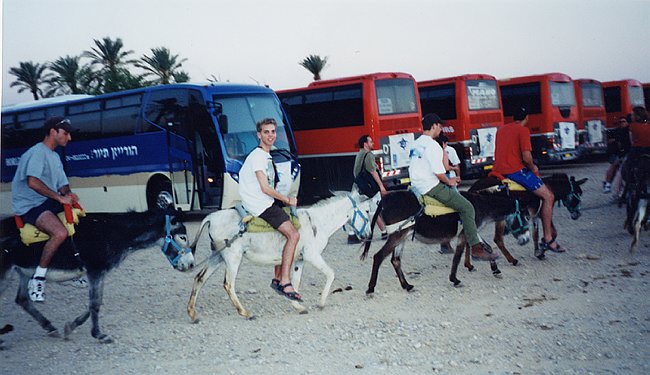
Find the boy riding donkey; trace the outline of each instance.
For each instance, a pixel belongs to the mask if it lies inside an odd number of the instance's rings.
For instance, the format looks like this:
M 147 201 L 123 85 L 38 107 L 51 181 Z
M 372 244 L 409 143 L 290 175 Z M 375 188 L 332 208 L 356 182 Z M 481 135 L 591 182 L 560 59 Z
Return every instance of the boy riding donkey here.
M 262 218 L 274 228 L 284 235 L 287 240 L 282 252 L 282 263 L 275 267 L 275 277 L 271 283 L 271 287 L 279 293 L 290 299 L 302 302 L 301 296 L 293 287 L 290 281 L 290 274 L 296 248 L 300 238 L 299 232 L 294 226 L 289 217 L 282 209 L 282 205 L 297 206 L 297 198 L 285 196 L 275 190 L 276 174 L 270 151 L 276 139 L 277 122 L 272 118 L 267 118 L 257 122 L 256 130 L 260 143 L 247 157 L 239 173 L 239 191 L 244 208 L 254 216 Z

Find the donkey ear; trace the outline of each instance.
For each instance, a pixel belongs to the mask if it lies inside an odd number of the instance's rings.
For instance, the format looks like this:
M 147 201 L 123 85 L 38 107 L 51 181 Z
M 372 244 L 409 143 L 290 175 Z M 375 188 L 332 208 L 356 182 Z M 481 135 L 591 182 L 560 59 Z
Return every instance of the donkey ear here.
M 577 182 L 578 185 L 581 185 L 585 183 L 588 179 L 589 178 L 584 178 L 578 181 Z

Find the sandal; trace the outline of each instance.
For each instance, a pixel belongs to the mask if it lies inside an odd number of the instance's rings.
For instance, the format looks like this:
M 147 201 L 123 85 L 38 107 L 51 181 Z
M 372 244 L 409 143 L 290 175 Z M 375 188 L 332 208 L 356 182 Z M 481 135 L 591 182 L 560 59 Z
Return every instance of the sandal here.
M 541 242 L 540 243 L 540 247 L 546 251 L 546 250 L 551 251 L 557 253 L 563 253 L 567 251 L 567 249 L 562 247 L 556 240 L 555 238 L 552 238 L 551 241 L 547 242 L 542 238 Z M 555 248 L 550 247 L 554 242 L 556 246 Z
M 279 284 L 278 288 L 278 292 L 280 293 L 289 299 L 294 301 L 303 302 L 299 293 L 295 291 L 291 292 L 285 292 L 286 287 L 292 287 L 292 283 L 288 283 L 283 285 Z
M 271 288 L 280 294 L 282 294 L 282 292 L 280 290 L 280 280 L 275 278 L 273 278 L 270 285 Z

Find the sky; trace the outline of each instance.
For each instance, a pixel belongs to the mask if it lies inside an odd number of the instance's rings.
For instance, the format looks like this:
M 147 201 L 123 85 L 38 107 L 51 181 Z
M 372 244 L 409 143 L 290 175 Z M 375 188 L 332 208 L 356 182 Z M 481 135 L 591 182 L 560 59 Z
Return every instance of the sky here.
M 631 78 L 650 83 L 650 0 L 307 0 L 0 0 L 2 4 L 2 106 L 32 100 L 30 93 L 17 94 L 17 88 L 8 87 L 15 80 L 7 71 L 22 61 L 49 62 L 66 55 L 76 56 L 94 46 L 93 39 L 121 38 L 126 50 L 133 50 L 132 59 L 151 54 L 151 48 L 166 46 L 174 54 L 187 59 L 182 68 L 189 73 L 192 82 L 206 82 L 209 78 L 238 83 L 265 84 L 277 90 L 307 86 L 314 78 L 298 63 L 311 54 L 328 57 L 328 64 L 320 76 L 327 79 L 377 72 L 404 72 L 412 74 L 419 81 L 475 73 L 483 73 L 503 78 L 551 72 L 563 72 L 574 78 L 588 78 L 605 81 Z M 133 73 L 143 73 L 135 67 Z

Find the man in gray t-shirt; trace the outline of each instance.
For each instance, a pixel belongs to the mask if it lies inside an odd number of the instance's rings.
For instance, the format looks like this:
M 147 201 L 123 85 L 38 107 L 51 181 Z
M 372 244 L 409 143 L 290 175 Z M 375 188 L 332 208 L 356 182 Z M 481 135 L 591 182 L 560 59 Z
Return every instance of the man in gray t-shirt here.
M 12 184 L 12 207 L 15 214 L 20 216 L 23 221 L 34 225 L 49 235 L 49 240 L 45 243 L 39 264 L 33 276 L 28 285 L 29 296 L 32 301 L 44 302 L 44 295 L 45 277 L 49 263 L 60 246 L 68 236 L 67 230 L 55 214 L 63 210 L 63 204 L 72 204 L 78 201 L 78 197 L 72 193 L 59 156 L 54 150 L 58 146 L 65 147 L 71 139 L 70 133 L 74 130 L 68 120 L 61 117 L 55 116 L 46 120 L 44 126 L 45 137 L 42 141 L 32 147 L 21 156 Z

